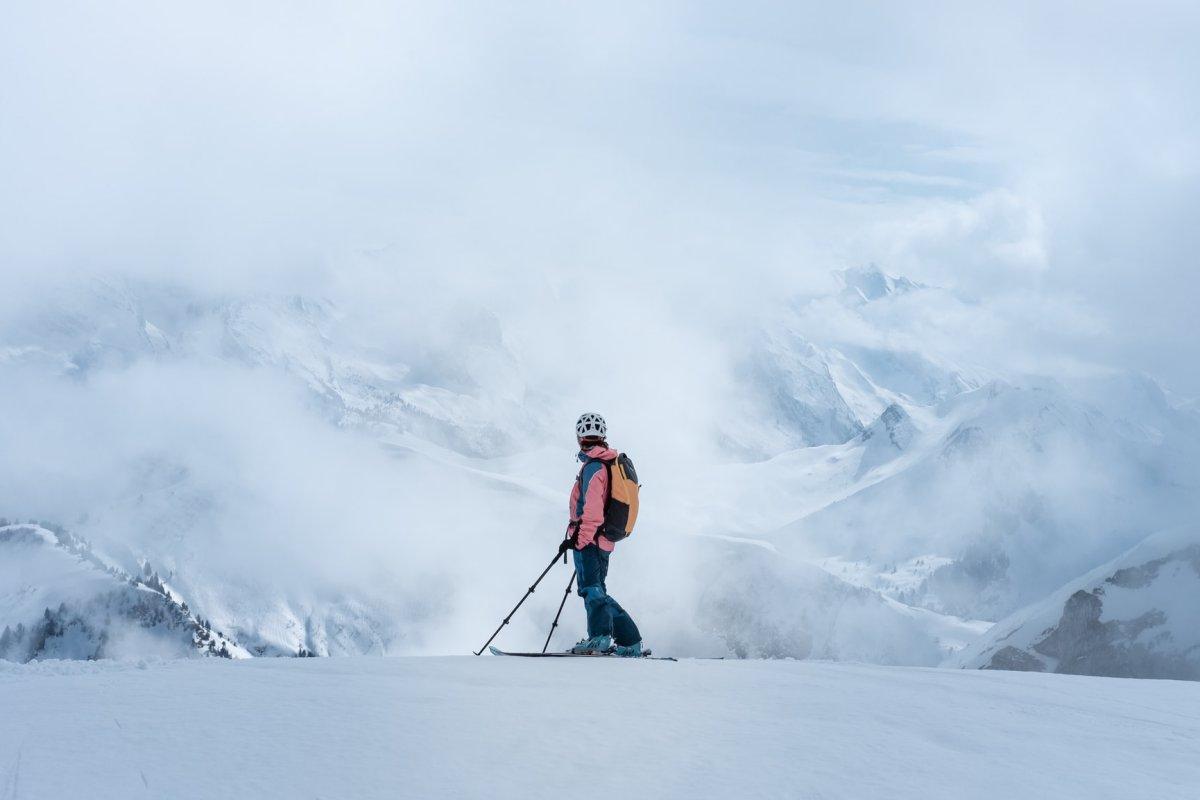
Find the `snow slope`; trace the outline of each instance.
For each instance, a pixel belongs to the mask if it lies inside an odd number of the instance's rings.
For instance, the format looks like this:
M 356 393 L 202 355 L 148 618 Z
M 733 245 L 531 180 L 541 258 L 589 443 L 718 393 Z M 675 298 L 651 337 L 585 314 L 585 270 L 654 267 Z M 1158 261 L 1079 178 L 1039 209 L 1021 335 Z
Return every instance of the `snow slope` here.
M 832 557 L 873 563 L 878 574 L 917 558 L 948 558 L 919 584 L 891 594 L 902 602 L 960 616 L 994 620 L 1043 597 L 1067 581 L 1121 553 L 1153 531 L 1179 523 L 1196 510 L 1200 439 L 1185 433 L 1160 443 L 1130 437 L 1120 424 L 1057 386 L 1018 386 L 994 382 L 928 409 L 921 419 L 906 420 L 902 439 L 879 435 L 847 443 L 816 458 L 805 475 L 792 478 L 808 485 L 795 494 L 796 519 L 773 530 L 758 533 L 784 552 L 825 560 Z M 1155 423 L 1164 426 L 1173 421 L 1168 417 Z
M 763 313 L 761 321 L 743 345 L 733 375 L 737 397 L 718 423 L 723 448 L 747 461 L 770 457 L 797 447 L 843 443 L 860 433 L 892 405 L 909 412 L 938 403 L 996 378 L 996 373 L 974 364 L 959 364 L 906 338 L 892 315 L 897 304 L 920 305 L 923 300 L 942 302 L 949 293 L 886 274 L 872 265 L 834 273 L 843 290 L 836 294 L 797 297 Z
M 1155 677 L 1200 680 L 1200 530 L 1192 527 L 1157 533 L 1114 560 L 1065 585 L 1049 597 L 1004 619 L 957 657 L 960 665 L 973 668 L 1012 669 L 1082 674 Z
M 1151 800 L 1194 797 L 1200 783 L 1200 684 L 1031 674 L 894 668 L 813 662 L 536 660 L 486 657 L 66 663 L 0 666 L 0 798 L 250 797 L 379 798 L 491 797 L 496 798 L 705 798 L 709 797 L 928 800 L 1037 798 Z
M 49 297 L 0 323 L 0 365 L 38 368 L 80 381 L 149 361 L 160 364 L 213 363 L 279 371 L 311 391 L 313 407 L 332 423 L 412 433 L 476 456 L 539 435 L 542 401 L 524 384 L 495 316 L 482 309 L 466 309 L 441 320 L 435 334 L 385 348 L 357 331 L 354 321 L 329 300 L 293 295 L 248 295 L 235 297 L 194 294 L 172 287 L 108 275 L 58 287 Z
M 869 588 L 853 585 L 814 565 L 793 562 L 767 550 L 718 541 L 704 547 L 710 558 L 699 562 L 697 569 L 701 586 L 696 615 L 703 630 L 715 635 L 734 656 L 756 658 L 810 658 L 930 666 L 936 666 L 990 626 L 905 605 Z
M 210 655 L 232 658 L 248 657 L 246 650 L 196 615 L 147 564 L 136 576 L 104 562 L 85 542 L 62 530 L 50 530 L 39 525 L 0 525 L 0 660 L 23 661 L 38 659 L 96 659 L 149 654 L 180 657 Z

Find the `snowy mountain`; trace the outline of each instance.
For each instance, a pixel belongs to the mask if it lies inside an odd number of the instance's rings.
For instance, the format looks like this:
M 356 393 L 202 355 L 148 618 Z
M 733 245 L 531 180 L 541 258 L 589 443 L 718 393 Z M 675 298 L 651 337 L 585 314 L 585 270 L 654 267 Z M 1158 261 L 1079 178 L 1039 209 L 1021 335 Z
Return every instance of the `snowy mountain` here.
M 0 609 L 4 626 L 0 636 L 0 659 L 22 662 L 49 659 L 93 659 L 153 655 L 169 657 L 208 655 L 229 658 L 248 657 L 246 650 L 190 611 L 188 605 L 145 563 L 141 573 L 133 576 L 102 560 L 87 543 L 60 529 L 52 530 L 37 524 L 6 524 L 0 519 Z
M 736 547 L 728 543 L 705 571 L 697 611 L 707 629 L 717 634 L 732 653 L 739 657 L 844 660 L 873 663 L 936 666 L 991 626 L 985 622 L 974 622 L 904 605 L 873 589 L 854 585 L 816 566 L 782 560 L 774 553 L 761 548 Z
M 889 565 L 932 554 L 950 559 L 918 585 L 896 595 L 896 599 L 947 613 L 978 618 L 1002 616 L 1041 597 L 1075 575 L 1118 554 L 1151 531 L 1180 522 L 1195 505 L 1195 459 L 1198 440 L 1193 437 L 1155 443 L 1142 437 L 1131 438 L 1126 427 L 1052 385 L 1025 388 L 993 383 L 926 410 L 921 431 L 911 419 L 905 420 L 904 447 L 879 434 L 841 447 L 835 459 L 853 462 L 854 483 L 828 502 L 797 510 L 797 518 L 768 537 L 782 550 L 820 558 L 839 557 L 875 563 L 881 572 Z M 1170 419 L 1155 419 L 1154 425 L 1172 424 Z
M 561 531 L 564 497 L 576 464 L 559 434 L 578 410 L 535 339 L 512 336 L 505 310 L 458 306 L 430 315 L 415 304 L 403 324 L 373 326 L 329 300 L 295 296 L 215 296 L 121 279 L 63 286 L 0 323 L 0 373 L 22 392 L 5 396 L 0 431 L 6 451 L 23 454 L 0 468 L 0 490 L 9 514 L 54 519 L 119 574 L 139 576 L 149 562 L 171 598 L 250 655 L 439 653 L 465 650 L 538 566 Z M 621 546 L 614 586 L 623 602 L 650 615 L 654 641 L 682 653 L 834 658 L 930 666 L 952 656 L 995 620 L 1015 612 L 1200 509 L 1200 418 L 1145 376 L 1106 371 L 1047 377 L 965 360 L 918 333 L 931 317 L 970 317 L 974 306 L 949 292 L 869 268 L 839 272 L 831 293 L 785 299 L 730 347 L 725 383 L 692 407 L 702 421 L 683 450 L 667 419 L 640 421 L 639 437 L 618 436 L 647 476 L 638 537 Z M 65 602 L 68 611 L 96 593 L 75 594 L 67 570 L 29 588 L 12 576 L 0 588 L 0 625 L 28 629 Z M 555 605 L 539 593 L 506 635 L 540 641 Z M 667 388 L 652 387 L 642 412 L 680 407 Z M 93 624 L 79 655 L 95 654 L 102 631 Z M 9 658 L 37 656 L 23 644 Z
M 299 296 L 262 295 L 233 298 L 192 294 L 181 289 L 115 278 L 92 278 L 81 285 L 60 286 L 50 300 L 0 324 L 0 365 L 32 365 L 79 380 L 148 361 L 160 363 L 216 363 L 282 372 L 306 387 L 316 408 L 333 424 L 381 428 L 390 432 L 408 433 L 474 455 L 487 454 L 540 434 L 540 401 L 523 385 L 496 318 L 484 309 L 464 309 L 437 337 L 384 351 L 376 344 L 360 343 L 345 315 L 330 301 Z
M 844 286 L 840 296 L 842 300 L 852 305 L 865 304 L 892 295 L 904 294 L 911 291 L 929 288 L 902 276 L 893 276 L 883 273 L 875 263 L 841 271 L 837 274 Z
M 765 317 L 765 324 L 748 339 L 733 376 L 743 390 L 720 426 L 722 444 L 730 452 L 751 461 L 801 447 L 843 443 L 856 436 L 893 405 L 909 411 L 941 402 L 995 378 L 995 374 L 977 365 L 963 366 L 941 355 L 921 350 L 886 333 L 896 304 L 919 304 L 923 297 L 943 303 L 946 293 L 902 278 L 888 275 L 873 266 L 838 272 L 835 277 L 843 288 L 833 295 L 799 296 Z
M 800 447 L 844 442 L 862 431 L 862 424 L 840 391 L 831 369 L 830 356 L 798 335 L 782 332 L 765 332 L 735 376 L 738 382 L 754 388 L 754 393 L 743 396 L 722 426 L 721 444 L 725 450 L 751 460 Z
M 1124 677 L 1147 677 L 1200 680 L 1200 533 L 1193 527 L 1156 534 L 1117 558 L 1062 587 L 1047 598 L 1004 619 L 957 657 L 959 665 L 970 668 L 1021 670 Z

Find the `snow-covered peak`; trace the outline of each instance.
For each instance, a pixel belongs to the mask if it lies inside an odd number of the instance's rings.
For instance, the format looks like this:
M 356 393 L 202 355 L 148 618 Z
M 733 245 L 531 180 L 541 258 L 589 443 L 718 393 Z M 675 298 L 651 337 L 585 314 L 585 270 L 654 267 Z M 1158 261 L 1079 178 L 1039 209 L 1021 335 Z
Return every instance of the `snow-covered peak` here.
M 884 410 L 878 419 L 867 428 L 857 439 L 864 445 L 862 457 L 857 474 L 861 477 L 871 470 L 892 461 L 907 450 L 919 433 L 910 415 L 898 403 L 893 403 Z
M 839 271 L 835 273 L 842 283 L 843 287 L 842 298 L 853 303 L 868 303 L 890 295 L 902 294 L 926 287 L 903 276 L 892 276 L 884 273 L 876 264 L 872 263 L 865 266 L 855 267 Z
M 911 417 L 900 404 L 893 403 L 887 407 L 876 421 L 863 432 L 860 437 L 864 442 L 873 440 L 877 443 L 886 443 L 897 451 L 904 451 L 911 442 L 915 434 L 915 427 Z

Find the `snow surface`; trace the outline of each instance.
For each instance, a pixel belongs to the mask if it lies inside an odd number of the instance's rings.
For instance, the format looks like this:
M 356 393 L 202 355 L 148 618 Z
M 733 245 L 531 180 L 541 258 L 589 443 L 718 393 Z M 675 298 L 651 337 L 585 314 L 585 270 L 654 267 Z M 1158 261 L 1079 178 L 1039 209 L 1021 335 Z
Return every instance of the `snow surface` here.
M 1200 684 L 785 661 L 691 661 L 543 660 L 468 657 L 220 660 L 124 663 L 50 662 L 0 667 L 0 798 L 176 798 L 279 797 L 328 798 L 551 798 L 672 797 L 994 799 L 1026 798 L 1155 800 L 1195 797 L 1200 786 Z

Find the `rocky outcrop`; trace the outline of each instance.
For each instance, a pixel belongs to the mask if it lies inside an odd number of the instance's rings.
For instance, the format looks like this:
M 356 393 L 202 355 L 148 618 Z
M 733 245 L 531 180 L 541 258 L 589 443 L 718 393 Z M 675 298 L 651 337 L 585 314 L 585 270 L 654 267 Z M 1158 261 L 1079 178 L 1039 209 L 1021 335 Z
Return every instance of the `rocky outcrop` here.
M 1101 676 L 1200 680 L 1200 543 L 1195 535 L 1173 532 L 1152 537 L 1125 555 L 1063 588 L 1048 600 L 1024 610 L 999 623 L 980 642 L 965 651 L 960 665 L 977 668 L 1051 672 Z

